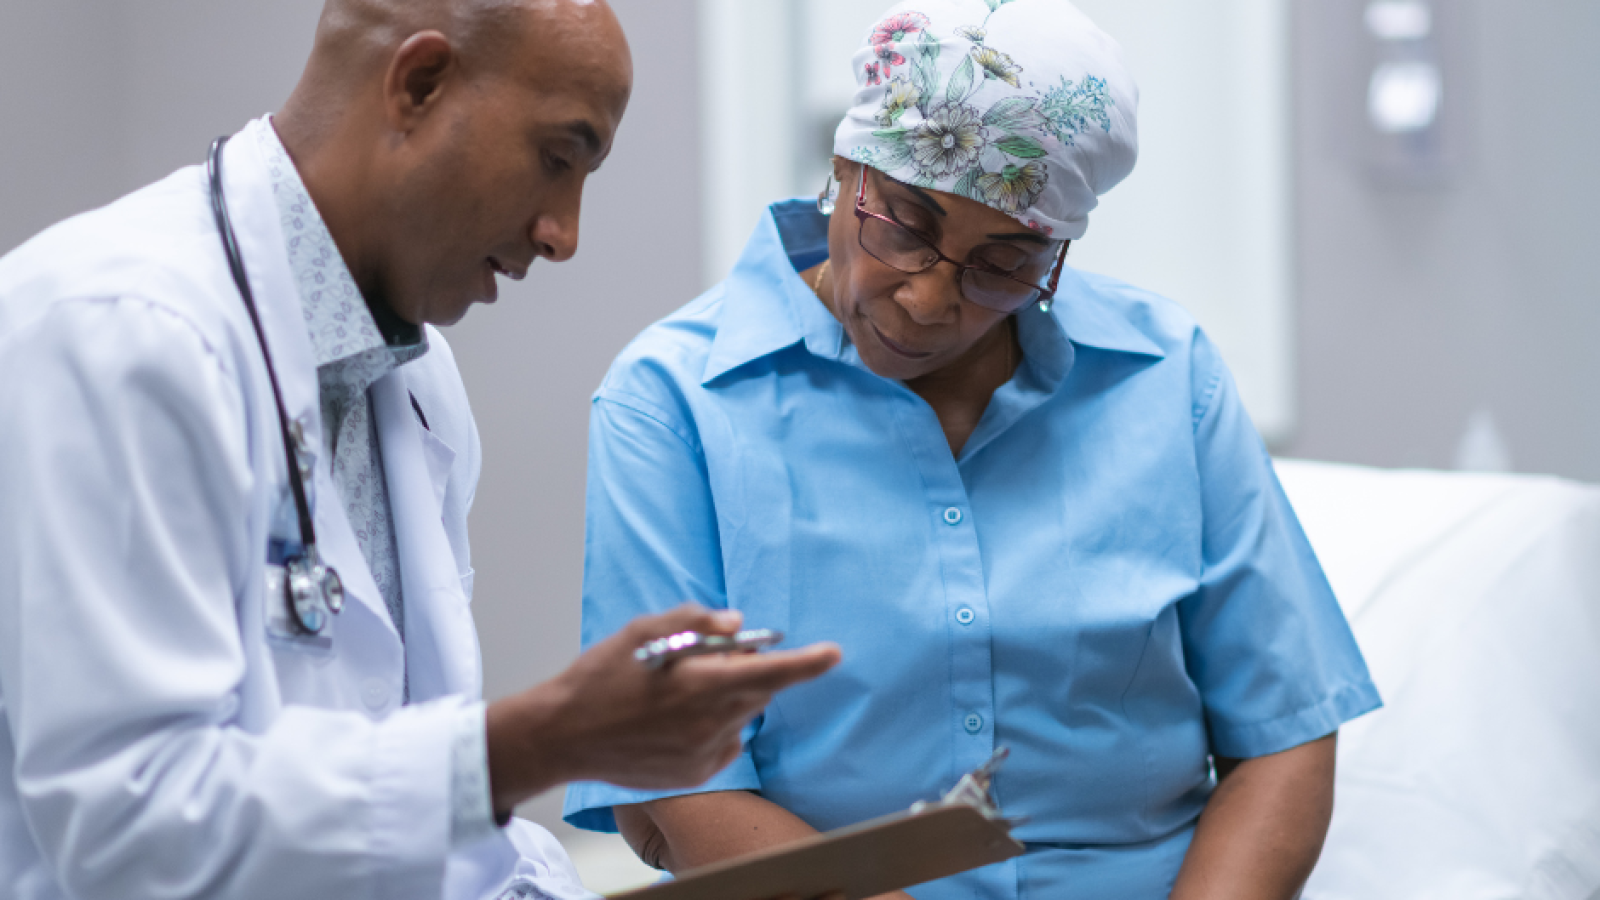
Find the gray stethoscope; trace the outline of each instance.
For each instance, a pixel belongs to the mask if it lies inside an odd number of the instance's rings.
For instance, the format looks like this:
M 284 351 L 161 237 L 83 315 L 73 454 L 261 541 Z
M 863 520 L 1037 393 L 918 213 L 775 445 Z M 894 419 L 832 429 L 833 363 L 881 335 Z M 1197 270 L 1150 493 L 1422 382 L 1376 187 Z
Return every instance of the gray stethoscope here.
M 292 494 L 298 515 L 299 545 L 275 541 L 269 555 L 285 567 L 284 596 L 289 619 L 303 634 L 316 635 L 325 630 L 332 614 L 340 613 L 344 604 L 344 587 L 335 569 L 321 561 L 316 545 L 315 531 L 305 481 L 311 474 L 301 449 L 305 444 L 304 428 L 289 418 L 269 348 L 226 205 L 222 179 L 222 151 L 228 137 L 215 139 L 210 148 L 207 166 L 212 207 L 232 275 L 252 321 L 274 395 Z

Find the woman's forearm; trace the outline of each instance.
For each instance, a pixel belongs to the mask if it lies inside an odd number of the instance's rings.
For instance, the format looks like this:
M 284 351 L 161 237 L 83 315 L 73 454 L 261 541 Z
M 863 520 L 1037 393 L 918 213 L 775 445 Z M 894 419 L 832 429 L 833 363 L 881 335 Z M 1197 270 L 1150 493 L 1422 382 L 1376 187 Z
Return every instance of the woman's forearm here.
M 1245 760 L 1217 760 L 1220 781 L 1205 809 L 1171 895 L 1172 900 L 1291 900 L 1296 897 L 1317 861 L 1332 813 L 1336 734 L 1279 753 Z
M 632 848 L 649 864 L 674 873 L 789 843 L 816 834 L 816 830 L 788 811 L 752 792 L 728 791 L 687 795 L 614 809 L 619 829 Z M 897 891 L 874 900 L 912 900 L 909 896 Z
M 641 858 L 657 867 L 674 873 L 801 839 L 818 832 L 779 805 L 747 791 L 729 791 L 685 795 L 615 809 L 620 831 Z

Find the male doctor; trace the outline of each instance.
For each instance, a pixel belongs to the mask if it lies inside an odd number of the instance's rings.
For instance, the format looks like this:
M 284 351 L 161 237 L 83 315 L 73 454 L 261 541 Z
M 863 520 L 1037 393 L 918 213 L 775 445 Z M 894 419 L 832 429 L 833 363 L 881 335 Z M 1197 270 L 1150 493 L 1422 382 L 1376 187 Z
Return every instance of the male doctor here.
M 454 322 L 540 258 L 562 262 L 576 251 L 581 188 L 608 153 L 631 88 L 631 63 L 620 27 L 602 0 L 329 0 L 303 80 L 279 114 L 254 121 L 225 144 L 217 164 L 245 281 L 260 315 L 260 338 L 229 264 L 205 167 L 190 167 L 107 207 L 53 227 L 0 261 L 0 897 L 18 900 L 186 898 L 564 898 L 586 896 L 560 846 L 529 822 L 505 824 L 515 804 L 565 780 L 594 779 L 653 788 L 702 782 L 735 756 L 742 727 L 778 689 L 824 672 L 838 657 L 831 646 L 760 656 L 697 658 L 650 673 L 630 656 L 647 639 L 688 628 L 729 633 L 738 621 L 692 607 L 636 623 L 549 682 L 485 707 L 469 599 L 472 579 L 465 526 L 479 468 L 479 445 L 458 370 L 435 324 Z M 283 586 L 314 535 L 318 556 L 343 582 L 296 594 Z M 298 504 L 287 456 L 306 482 Z

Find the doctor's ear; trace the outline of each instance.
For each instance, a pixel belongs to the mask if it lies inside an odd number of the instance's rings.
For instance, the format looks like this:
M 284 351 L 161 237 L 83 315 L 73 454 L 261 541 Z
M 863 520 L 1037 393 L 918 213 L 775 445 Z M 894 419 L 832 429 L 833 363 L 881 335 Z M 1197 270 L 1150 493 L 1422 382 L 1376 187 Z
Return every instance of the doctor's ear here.
M 385 106 L 392 123 L 402 131 L 408 131 L 437 103 L 445 84 L 458 68 L 458 56 L 448 38 L 436 31 L 424 31 L 413 35 L 400 45 L 391 59 L 384 83 Z

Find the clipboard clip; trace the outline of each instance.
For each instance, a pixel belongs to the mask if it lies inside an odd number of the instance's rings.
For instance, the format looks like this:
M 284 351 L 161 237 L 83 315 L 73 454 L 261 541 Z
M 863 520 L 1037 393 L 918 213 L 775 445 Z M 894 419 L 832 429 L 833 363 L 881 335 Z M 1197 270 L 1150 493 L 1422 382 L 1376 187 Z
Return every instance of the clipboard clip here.
M 962 776 L 954 786 L 936 802 L 920 801 L 912 806 L 911 813 L 915 814 L 929 808 L 960 805 L 970 806 L 991 820 L 1002 821 L 1009 830 L 1026 823 L 1028 817 L 1005 818 L 993 793 L 993 778 L 1010 753 L 1009 748 L 1003 746 L 996 749 L 987 761 L 972 771 Z

